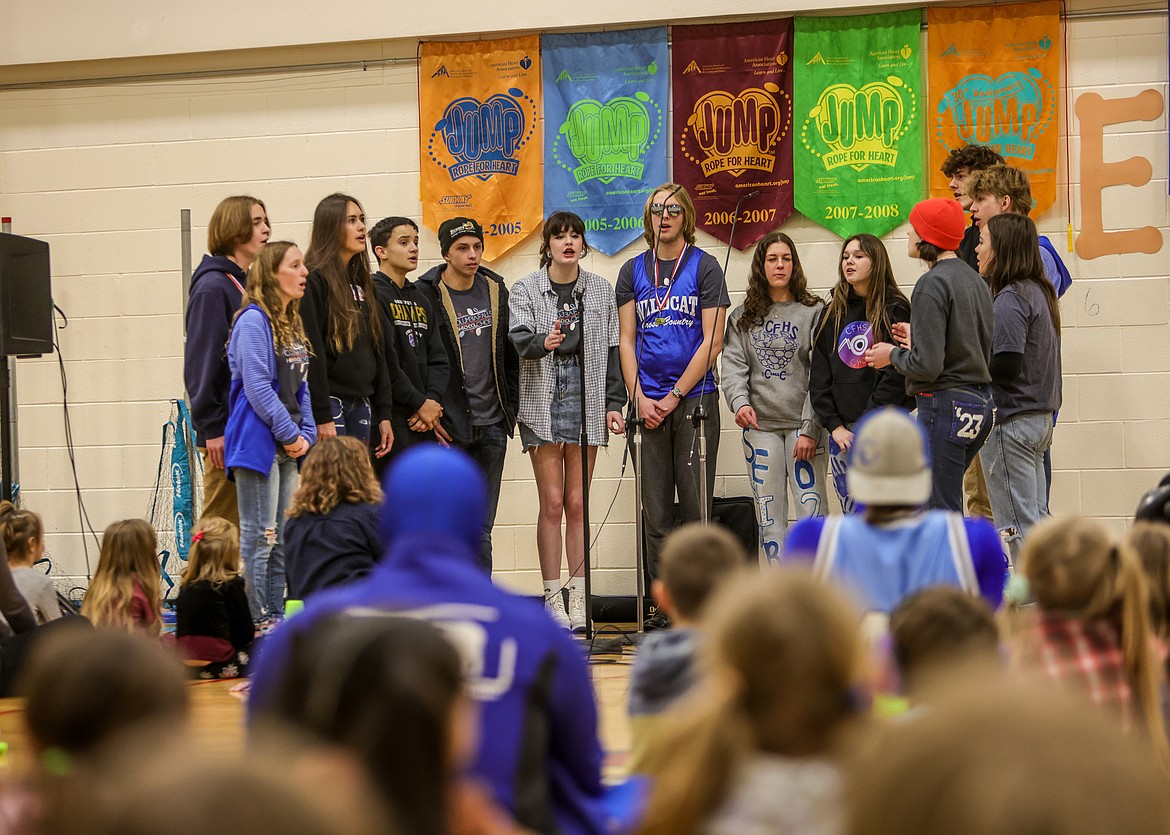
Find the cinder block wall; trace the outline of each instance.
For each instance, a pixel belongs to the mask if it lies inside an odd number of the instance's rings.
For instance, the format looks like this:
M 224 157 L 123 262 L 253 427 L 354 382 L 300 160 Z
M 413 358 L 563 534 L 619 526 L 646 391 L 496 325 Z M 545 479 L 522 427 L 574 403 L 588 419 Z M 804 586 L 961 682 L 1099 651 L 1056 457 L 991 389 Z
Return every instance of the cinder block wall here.
M 13 231 L 45 239 L 52 245 L 55 299 L 70 319 L 61 336 L 79 478 L 93 527 L 147 512 L 157 472 L 162 429 L 173 398 L 182 396 L 182 339 L 179 213 L 192 210 L 194 262 L 204 250 L 206 222 L 215 203 L 228 194 L 251 193 L 267 202 L 275 236 L 307 244 L 312 211 L 320 197 L 339 189 L 359 197 L 371 222 L 393 213 L 419 218 L 417 82 L 413 64 L 351 70 L 0 92 L 0 215 L 13 216 Z M 1062 252 L 1076 280 L 1063 302 L 1065 397 L 1054 448 L 1053 511 L 1097 516 L 1121 528 L 1140 495 L 1170 467 L 1170 258 L 1166 244 L 1157 254 L 1110 256 L 1086 262 Z M 18 362 L 20 465 L 25 504 L 45 516 L 48 545 L 60 571 L 83 577 L 86 572 L 72 473 L 66 449 L 58 357 Z M 1167 97 L 1165 11 L 1142 16 L 1070 21 L 1068 62 L 1074 225 L 1079 223 L 1079 127 L 1070 105 L 1084 91 L 1122 98 L 1152 87 Z M 1142 188 L 1114 187 L 1104 193 L 1107 229 L 1154 225 L 1169 237 L 1166 116 L 1107 128 L 1106 159 L 1143 156 L 1153 164 L 1153 180 Z M 633 592 L 633 467 L 619 480 L 624 449 L 618 441 L 598 457 L 591 513 L 595 531 L 605 519 L 594 555 L 596 589 L 614 594 Z M 516 589 L 533 593 L 540 588 L 535 543 L 536 493 L 530 466 L 515 442 L 509 449 L 494 545 L 498 579 Z M 813 290 L 824 291 L 835 281 L 840 240 L 798 215 L 783 226 L 797 241 Z M 739 435 L 725 406 L 718 455 L 717 495 L 748 495 Z M 298 62 L 414 56 L 413 39 L 297 49 Z M 908 293 L 922 267 L 906 258 L 904 227 L 886 238 L 900 282 Z M 537 267 L 537 240 L 531 239 L 493 267 L 512 280 Z M 1067 239 L 1062 126 L 1062 196 L 1039 224 L 1061 246 Z M 750 253 L 732 252 L 728 276 L 734 305 L 741 302 Z M 616 258 L 591 256 L 587 267 L 613 280 L 636 245 Z M 420 272 L 439 260 L 436 236 L 423 230 Z M 221 67 L 223 54 L 181 56 L 183 69 Z M 167 71 L 181 60 L 160 58 L 128 65 L 139 72 Z M 701 233 L 699 243 L 723 259 L 726 249 Z

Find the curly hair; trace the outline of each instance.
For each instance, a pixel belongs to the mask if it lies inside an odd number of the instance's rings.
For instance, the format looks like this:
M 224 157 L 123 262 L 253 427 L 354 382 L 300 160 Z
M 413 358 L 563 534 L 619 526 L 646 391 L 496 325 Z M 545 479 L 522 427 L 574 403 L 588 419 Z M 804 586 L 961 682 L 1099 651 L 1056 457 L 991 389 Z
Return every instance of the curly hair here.
M 298 517 L 306 513 L 329 514 L 341 503 L 357 504 L 382 502 L 383 494 L 371 465 L 367 446 L 356 438 L 347 436 L 335 436 L 320 440 L 307 455 L 300 476 L 300 482 L 287 513 L 288 517 Z
M 861 249 L 869 258 L 872 264 L 866 297 L 866 318 L 876 334 L 887 335 L 891 333 L 892 322 L 890 316 L 891 304 L 900 299 L 909 308 L 909 300 L 897 285 L 887 251 L 880 239 L 872 235 L 863 233 L 844 239 L 838 263 L 839 280 L 831 290 L 829 301 L 823 313 L 814 338 L 818 338 L 828 323 L 833 322 L 834 333 L 839 332 L 847 308 L 850 286 L 845 277 L 842 263 L 846 249 L 851 242 L 856 241 Z
M 807 289 L 807 283 L 795 244 L 787 234 L 779 231 L 773 231 L 760 240 L 754 251 L 742 314 L 736 324 L 741 333 L 747 333 L 751 328 L 761 325 L 772 303 L 765 268 L 768 250 L 773 244 L 780 243 L 788 247 L 792 260 L 792 269 L 788 287 L 793 299 L 806 306 L 814 306 L 822 300 Z
M 250 305 L 255 304 L 265 313 L 269 320 L 273 332 L 274 350 L 300 343 L 309 351 L 309 341 L 305 333 L 299 312 L 300 300 L 293 300 L 284 306 L 279 293 L 277 274 L 286 254 L 297 245 L 286 241 L 268 242 L 262 249 L 248 271 L 244 295 L 237 316 Z
M 939 170 L 948 178 L 952 177 L 960 170 L 965 169 L 971 173 L 1005 162 L 1004 158 L 992 148 L 982 145 L 971 144 L 952 149 Z

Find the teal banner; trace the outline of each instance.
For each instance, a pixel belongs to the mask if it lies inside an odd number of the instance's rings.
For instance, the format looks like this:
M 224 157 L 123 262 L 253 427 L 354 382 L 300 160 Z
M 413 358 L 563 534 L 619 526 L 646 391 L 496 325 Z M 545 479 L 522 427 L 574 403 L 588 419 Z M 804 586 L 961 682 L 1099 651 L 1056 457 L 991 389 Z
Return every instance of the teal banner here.
M 635 30 L 543 36 L 541 43 L 544 90 L 545 157 L 544 204 L 546 216 L 560 210 L 572 211 L 584 219 L 589 246 L 611 256 L 642 236 L 643 205 L 654 188 L 667 180 L 667 139 L 664 135 L 669 92 L 667 29 L 659 27 Z

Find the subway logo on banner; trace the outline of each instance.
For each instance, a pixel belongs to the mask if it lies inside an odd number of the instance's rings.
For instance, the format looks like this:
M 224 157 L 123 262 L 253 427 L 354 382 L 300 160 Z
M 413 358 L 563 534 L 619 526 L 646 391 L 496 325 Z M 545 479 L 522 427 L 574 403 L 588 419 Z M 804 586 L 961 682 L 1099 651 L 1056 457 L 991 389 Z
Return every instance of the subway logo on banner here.
M 704 176 L 725 172 L 737 177 L 747 169 L 772 172 L 775 164 L 774 146 L 788 126 L 787 114 L 776 98 L 783 95 L 776 83 L 768 82 L 761 88 L 748 88 L 737 94 L 721 90 L 711 91 L 696 101 L 681 140 L 682 151 L 690 161 L 699 165 Z M 698 151 L 692 151 L 689 139 L 693 141 Z
M 505 94 L 496 94 L 482 102 L 473 97 L 461 97 L 450 103 L 431 135 L 428 151 L 432 161 L 448 170 L 453 182 L 473 175 L 483 180 L 497 174 L 515 176 L 519 169 L 518 150 L 531 139 L 535 124 L 535 106 L 530 119 L 522 105 L 532 102 L 521 90 L 512 88 Z M 449 165 L 442 163 L 434 151 L 436 136 L 441 136 L 443 144 L 454 163 Z
M 1030 160 L 1035 156 L 1038 138 L 1052 125 L 1056 110 L 1056 91 L 1037 68 L 1031 68 L 1025 72 L 1007 72 L 995 78 L 982 74 L 968 75 L 942 97 L 938 105 L 938 135 L 944 147 L 951 148 L 942 138 L 944 121 L 948 114 L 962 143 L 987 145 L 1005 157 Z
M 638 91 L 632 96 L 617 97 L 603 103 L 593 99 L 583 99 L 573 104 L 559 130 L 559 135 L 553 149 L 554 157 L 562 167 L 570 168 L 560 160 L 559 145 L 561 136 L 565 137 L 569 149 L 579 164 L 571 169 L 578 185 L 594 179 L 607 184 L 619 176 L 639 180 L 643 177 L 645 153 L 659 138 L 662 125 L 661 109 L 646 92 Z
M 896 166 L 898 156 L 897 144 L 913 123 L 916 111 L 916 98 L 913 91 L 899 77 L 891 76 L 885 80 L 867 83 L 859 89 L 848 83 L 833 84 L 823 90 L 804 125 L 801 140 L 807 149 L 821 158 L 827 171 L 849 165 L 859 172 L 871 165 Z

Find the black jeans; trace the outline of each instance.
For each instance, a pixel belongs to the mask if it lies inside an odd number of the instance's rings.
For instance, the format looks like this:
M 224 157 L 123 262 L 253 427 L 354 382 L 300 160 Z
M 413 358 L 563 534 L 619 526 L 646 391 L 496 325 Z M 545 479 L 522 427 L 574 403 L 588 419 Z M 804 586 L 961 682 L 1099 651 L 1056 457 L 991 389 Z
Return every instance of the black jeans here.
M 485 475 L 487 483 L 487 509 L 482 536 L 480 557 L 482 566 L 490 575 L 492 568 L 492 542 L 491 535 L 497 510 L 508 439 L 508 429 L 503 419 L 494 424 L 473 426 L 472 440 L 462 447 L 475 461 Z

